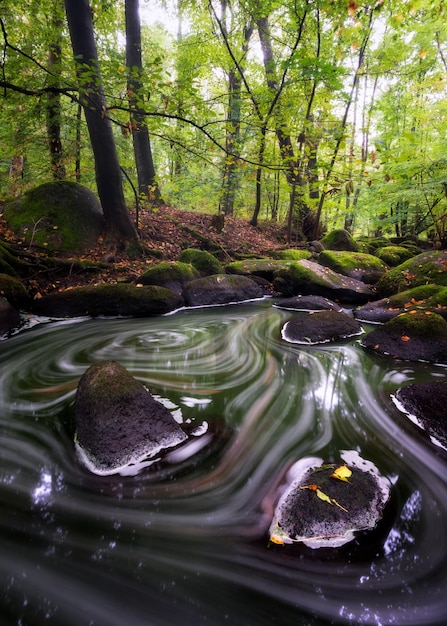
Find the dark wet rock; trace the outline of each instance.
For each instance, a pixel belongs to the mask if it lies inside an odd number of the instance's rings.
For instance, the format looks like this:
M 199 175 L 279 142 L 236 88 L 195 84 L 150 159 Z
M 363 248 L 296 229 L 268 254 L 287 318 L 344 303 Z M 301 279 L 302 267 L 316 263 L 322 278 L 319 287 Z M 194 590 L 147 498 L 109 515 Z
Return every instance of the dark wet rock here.
M 201 276 L 205 276 L 223 273 L 223 267 L 219 260 L 212 254 L 206 250 L 202 250 L 193 248 L 187 248 L 181 252 L 178 259 L 180 262 L 190 264 L 198 270 Z
M 318 295 L 344 303 L 362 304 L 376 297 L 373 290 L 362 282 L 342 275 L 322 266 L 315 262 L 306 260 L 289 263 L 289 267 L 276 271 L 273 283 L 274 288 L 284 296 L 303 295 Z
M 321 459 L 303 459 L 293 471 L 297 476 L 282 496 L 275 510 L 275 515 L 270 530 L 270 540 L 277 544 L 300 542 L 311 548 L 338 547 L 352 540 L 358 531 L 373 530 L 382 517 L 383 512 L 390 495 L 390 486 L 388 480 L 381 476 L 373 464 L 362 459 L 354 450 L 341 454 L 343 462 L 339 464 L 323 464 Z M 348 468 L 346 481 L 334 477 L 339 468 Z
M 408 289 L 427 284 L 434 284 L 443 286 L 447 286 L 447 250 L 441 251 L 431 251 L 425 252 L 414 257 L 396 267 L 389 270 L 377 284 L 377 292 L 379 297 L 386 297 Z
M 230 274 L 249 276 L 255 276 L 263 278 L 271 282 L 273 281 L 275 274 L 278 270 L 286 270 L 290 266 L 291 260 L 259 259 L 245 259 L 247 260 L 236 261 L 231 263 L 226 266 L 226 271 Z
M 31 300 L 27 290 L 19 278 L 14 277 L 7 274 L 0 273 L 0 296 L 6 298 L 11 305 L 18 309 L 22 309 L 28 306 Z
M 435 285 L 423 285 L 413 289 L 407 290 L 398 294 L 369 303 L 359 308 L 354 311 L 354 317 L 362 321 L 376 323 L 383 323 L 392 319 L 401 313 L 413 311 L 429 311 L 437 313 L 447 319 L 447 287 L 443 287 Z
M 342 312 L 330 310 L 309 313 L 291 320 L 285 324 L 282 330 L 282 336 L 285 340 L 293 343 L 312 344 L 329 342 L 347 338 L 361 334 L 363 331 L 358 321 L 354 320 L 352 316 Z
M 333 250 L 326 250 L 321 252 L 318 258 L 318 263 L 335 271 L 343 275 L 365 282 L 364 275 L 370 272 L 378 272 L 384 275 L 388 268 L 386 264 L 376 256 L 364 253 Z
M 160 286 L 148 286 L 138 287 L 133 284 L 122 283 L 124 284 L 105 284 L 75 288 L 50 294 L 34 302 L 32 308 L 34 313 L 55 317 L 74 317 L 88 315 L 93 317 L 100 316 L 144 316 L 168 313 L 182 307 L 184 303 L 183 298 L 171 290 Z
M 296 296 L 292 297 L 279 299 L 275 301 L 275 307 L 287 310 L 305 311 L 311 311 L 330 310 L 341 311 L 342 307 L 335 302 L 321 296 Z
M 4 334 L 20 325 L 21 319 L 19 312 L 3 297 L 0 297 L 0 334 Z
M 375 251 L 375 255 L 390 267 L 394 267 L 399 265 L 419 253 L 420 253 L 420 250 L 414 252 L 410 249 L 402 246 L 386 245 L 387 246 L 380 247 Z
M 179 262 L 170 262 L 166 261 L 155 264 L 151 267 L 138 278 L 137 283 L 145 285 L 156 285 L 163 286 L 181 295 L 185 285 L 192 280 L 199 278 L 200 274 L 198 270 L 192 265 L 188 263 Z
M 332 231 L 331 231 L 321 239 L 321 243 L 325 249 L 334 250 L 347 251 L 351 251 L 356 252 L 360 249 L 357 243 L 350 234 L 349 232 L 343 229 L 337 229 Z
M 415 311 L 401 314 L 377 328 L 364 337 L 361 342 L 362 346 L 379 354 L 410 361 L 426 361 L 436 363 L 447 363 L 447 321 L 436 313 Z
M 202 306 L 226 304 L 259 298 L 263 297 L 263 288 L 247 276 L 219 274 L 198 279 L 191 282 L 186 285 L 184 292 L 185 303 L 189 306 Z
M 27 192 L 20 198 L 7 205 L 4 211 L 4 216 L 15 232 L 21 236 L 30 244 L 44 246 L 49 250 L 76 252 L 84 251 L 95 245 L 104 228 L 104 221 L 102 209 L 98 199 L 93 192 L 79 184 L 67 181 L 57 181 L 43 184 Z
M 426 383 L 417 383 L 398 389 L 394 397 L 397 406 L 403 410 L 411 420 L 415 422 L 419 427 L 426 431 L 435 443 L 447 449 L 447 380 L 440 380 Z
M 94 364 L 89 367 L 80 379 L 75 398 L 76 443 L 82 459 L 93 472 L 100 474 L 114 473 L 118 469 L 130 463 L 134 463 L 147 456 L 158 454 L 161 450 L 175 446 L 184 441 L 187 437 L 175 420 L 169 410 L 160 402 L 153 398 L 146 388 L 123 367 L 114 361 L 107 361 Z

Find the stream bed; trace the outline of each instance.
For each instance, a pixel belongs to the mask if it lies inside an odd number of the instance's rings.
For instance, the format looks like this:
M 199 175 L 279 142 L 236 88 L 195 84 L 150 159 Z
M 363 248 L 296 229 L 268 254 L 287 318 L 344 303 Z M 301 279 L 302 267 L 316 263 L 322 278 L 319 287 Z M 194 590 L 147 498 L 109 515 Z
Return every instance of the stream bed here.
M 141 319 L 83 319 L 41 322 L 0 343 L 1 382 L 0 401 L 0 582 L 2 590 L 0 621 L 2 625 L 196 626 L 229 624 L 233 626 L 357 624 L 419 626 L 444 625 L 447 618 L 447 452 L 437 447 L 395 407 L 390 395 L 403 385 L 446 378 L 446 367 L 389 360 L 364 352 L 357 339 L 320 346 L 299 346 L 282 340 L 281 327 L 297 313 L 279 310 L 267 300 L 240 305 L 179 311 L 172 315 Z M 193 434 L 188 443 L 123 475 L 97 476 L 87 470 L 77 456 L 74 444 L 74 401 L 78 379 L 93 362 L 114 359 L 158 397 L 169 402 L 176 416 Z M 275 507 L 295 461 L 314 456 L 338 463 L 340 450 L 354 450 L 373 463 L 392 483 L 391 500 L 377 529 L 338 549 L 313 550 L 302 545 L 282 546 L 269 543 L 269 528 Z

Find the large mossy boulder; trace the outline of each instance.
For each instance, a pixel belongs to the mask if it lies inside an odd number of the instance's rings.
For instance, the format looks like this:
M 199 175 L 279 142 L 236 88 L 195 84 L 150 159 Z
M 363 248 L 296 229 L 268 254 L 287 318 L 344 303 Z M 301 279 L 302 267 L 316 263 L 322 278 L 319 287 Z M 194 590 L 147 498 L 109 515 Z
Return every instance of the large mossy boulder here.
M 406 415 L 410 419 L 427 433 L 435 445 L 440 445 L 447 450 L 447 380 L 437 380 L 431 382 L 411 384 L 405 387 L 398 389 L 394 396 L 397 405 Z
M 375 251 L 375 255 L 390 267 L 395 267 L 406 261 L 414 256 L 420 252 L 420 251 L 413 252 L 412 250 L 406 247 L 393 245 L 388 245 L 379 248 Z
M 447 319 L 447 287 L 429 284 L 430 285 L 422 285 L 379 300 L 367 303 L 354 311 L 354 316 L 361 321 L 376 323 L 383 323 L 392 319 L 401 313 L 415 311 L 430 311 L 438 314 Z
M 327 310 L 304 314 L 289 321 L 284 326 L 281 333 L 284 340 L 292 343 L 305 344 L 316 344 L 337 341 L 362 334 L 363 330 L 359 322 L 355 320 L 352 316 L 342 312 L 331 310 Z
M 175 262 L 163 261 L 149 268 L 138 278 L 137 283 L 145 285 L 157 285 L 166 287 L 174 291 L 179 294 L 182 294 L 184 287 L 187 283 L 200 277 L 200 272 L 191 264 L 178 261 Z
M 59 181 L 44 184 L 32 189 L 19 198 L 7 204 L 4 210 L 4 217 L 16 234 L 22 237 L 28 244 L 47 248 L 48 250 L 75 253 L 87 250 L 95 245 L 104 228 L 104 220 L 101 206 L 95 194 L 85 187 L 76 183 L 65 181 Z
M 275 274 L 278 270 L 285 269 L 286 271 L 292 261 L 290 260 L 260 259 L 247 259 L 229 263 L 225 268 L 228 273 L 249 276 L 259 277 L 271 282 L 274 278 Z
M 318 257 L 318 263 L 335 271 L 343 275 L 359 280 L 363 280 L 364 276 L 372 273 L 385 274 L 388 268 L 384 262 L 375 256 L 367 253 L 342 251 L 323 250 Z
M 307 249 L 300 249 L 289 248 L 275 251 L 271 254 L 272 258 L 285 261 L 295 261 L 312 258 L 312 252 Z
M 29 305 L 31 300 L 27 290 L 19 278 L 14 277 L 7 274 L 0 273 L 0 296 L 4 297 L 10 304 L 19 309 L 25 308 Z
M 359 248 L 358 244 L 350 234 L 349 232 L 343 229 L 335 229 L 328 233 L 320 240 L 325 249 L 334 250 L 358 252 Z
M 88 368 L 79 381 L 75 399 L 76 442 L 81 458 L 92 471 L 99 474 L 111 474 L 123 467 L 159 453 L 161 450 L 175 446 L 184 441 L 187 437 L 166 407 L 152 396 L 141 382 L 137 381 L 124 367 L 113 361 L 105 361 L 93 365 Z
M 447 364 L 447 321 L 439 315 L 429 311 L 423 312 L 415 311 L 401 314 L 372 331 L 362 339 L 361 344 L 364 348 L 371 350 L 378 354 L 400 359 L 414 361 L 424 361 L 442 364 Z
M 345 303 L 362 304 L 375 297 L 374 292 L 363 282 L 344 276 L 315 262 L 307 260 L 291 262 L 287 268 L 276 271 L 273 283 L 274 288 L 284 296 L 305 295 L 319 295 L 334 300 Z
M 390 497 L 390 483 L 371 462 L 361 458 L 356 451 L 345 451 L 340 455 L 342 460 L 339 464 L 325 463 L 319 458 L 304 459 L 296 464 L 292 471 L 295 478 L 282 495 L 275 509 L 275 513 L 270 529 L 270 541 L 280 545 L 300 542 L 311 548 L 334 548 L 339 547 L 353 540 L 357 531 L 369 531 L 375 528 L 382 518 L 385 507 Z
M 379 297 L 386 297 L 411 288 L 430 283 L 443 286 L 447 286 L 447 250 L 441 251 L 432 251 L 424 252 L 408 260 L 396 267 L 389 270 L 379 281 L 376 286 Z
M 184 291 L 184 295 L 185 303 L 189 306 L 207 306 L 227 304 L 261 298 L 263 297 L 263 290 L 255 281 L 245 276 L 235 275 L 218 274 L 201 278 L 187 284 Z
M 35 313 L 52 317 L 103 316 L 132 316 L 139 317 L 169 313 L 184 306 L 183 298 L 173 291 L 164 287 L 153 285 L 138 287 L 133 284 L 106 284 L 75 288 L 53 293 L 34 301 L 32 308 Z
M 205 276 L 222 273 L 223 271 L 223 267 L 219 260 L 214 255 L 207 251 L 193 248 L 187 248 L 181 252 L 178 259 L 180 262 L 190 264 L 198 270 L 201 276 Z

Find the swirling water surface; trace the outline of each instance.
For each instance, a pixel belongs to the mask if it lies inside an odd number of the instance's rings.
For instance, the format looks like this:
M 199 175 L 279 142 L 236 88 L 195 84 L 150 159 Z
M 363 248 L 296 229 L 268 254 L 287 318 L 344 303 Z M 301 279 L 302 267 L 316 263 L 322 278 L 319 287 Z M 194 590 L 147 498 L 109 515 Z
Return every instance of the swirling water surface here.
M 0 542 L 1 624 L 105 625 L 254 625 L 396 624 L 404 626 L 445 624 L 447 612 L 447 457 L 395 408 L 389 396 L 402 385 L 446 376 L 442 367 L 382 360 L 363 352 L 356 340 L 320 347 L 289 345 L 281 339 L 281 326 L 294 315 L 263 303 L 195 310 L 146 319 L 86 319 L 42 324 L 0 343 L 1 373 L 0 418 Z M 152 391 L 180 409 L 185 426 L 209 426 L 203 436 L 161 458 L 135 476 L 94 476 L 79 462 L 73 445 L 76 383 L 90 364 L 107 358 L 117 360 Z M 269 547 L 268 530 L 276 503 L 294 462 L 309 455 L 335 461 L 341 449 L 355 449 L 392 481 L 392 499 L 378 529 L 337 550 L 312 550 L 301 545 Z

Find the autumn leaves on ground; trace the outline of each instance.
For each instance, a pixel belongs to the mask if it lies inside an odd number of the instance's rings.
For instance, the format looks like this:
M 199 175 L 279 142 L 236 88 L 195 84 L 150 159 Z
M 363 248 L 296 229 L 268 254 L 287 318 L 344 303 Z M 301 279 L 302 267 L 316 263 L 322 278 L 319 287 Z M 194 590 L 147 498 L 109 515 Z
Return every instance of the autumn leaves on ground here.
M 76 259 L 82 261 L 91 261 L 96 264 L 95 269 L 86 269 L 75 262 L 71 271 L 64 275 L 46 270 L 39 271 L 38 266 L 29 281 L 30 292 L 42 294 L 81 285 L 127 281 L 133 281 L 145 270 L 153 264 L 161 260 L 177 260 L 181 251 L 188 247 L 210 249 L 225 263 L 241 256 L 246 257 L 252 255 L 261 256 L 286 245 L 286 227 L 280 223 L 262 222 L 256 227 L 249 224 L 249 218 L 225 217 L 223 227 L 220 233 L 213 224 L 213 215 L 183 210 L 166 206 L 162 206 L 156 209 L 140 210 L 138 217 L 138 229 L 143 251 L 141 255 L 111 252 L 106 242 L 100 239 L 95 247 Z M 38 256 L 47 256 L 47 251 L 30 245 L 13 234 L 6 223 L 2 222 L 0 226 L 2 240 L 12 243 L 23 252 Z M 136 220 L 135 212 L 131 219 Z

